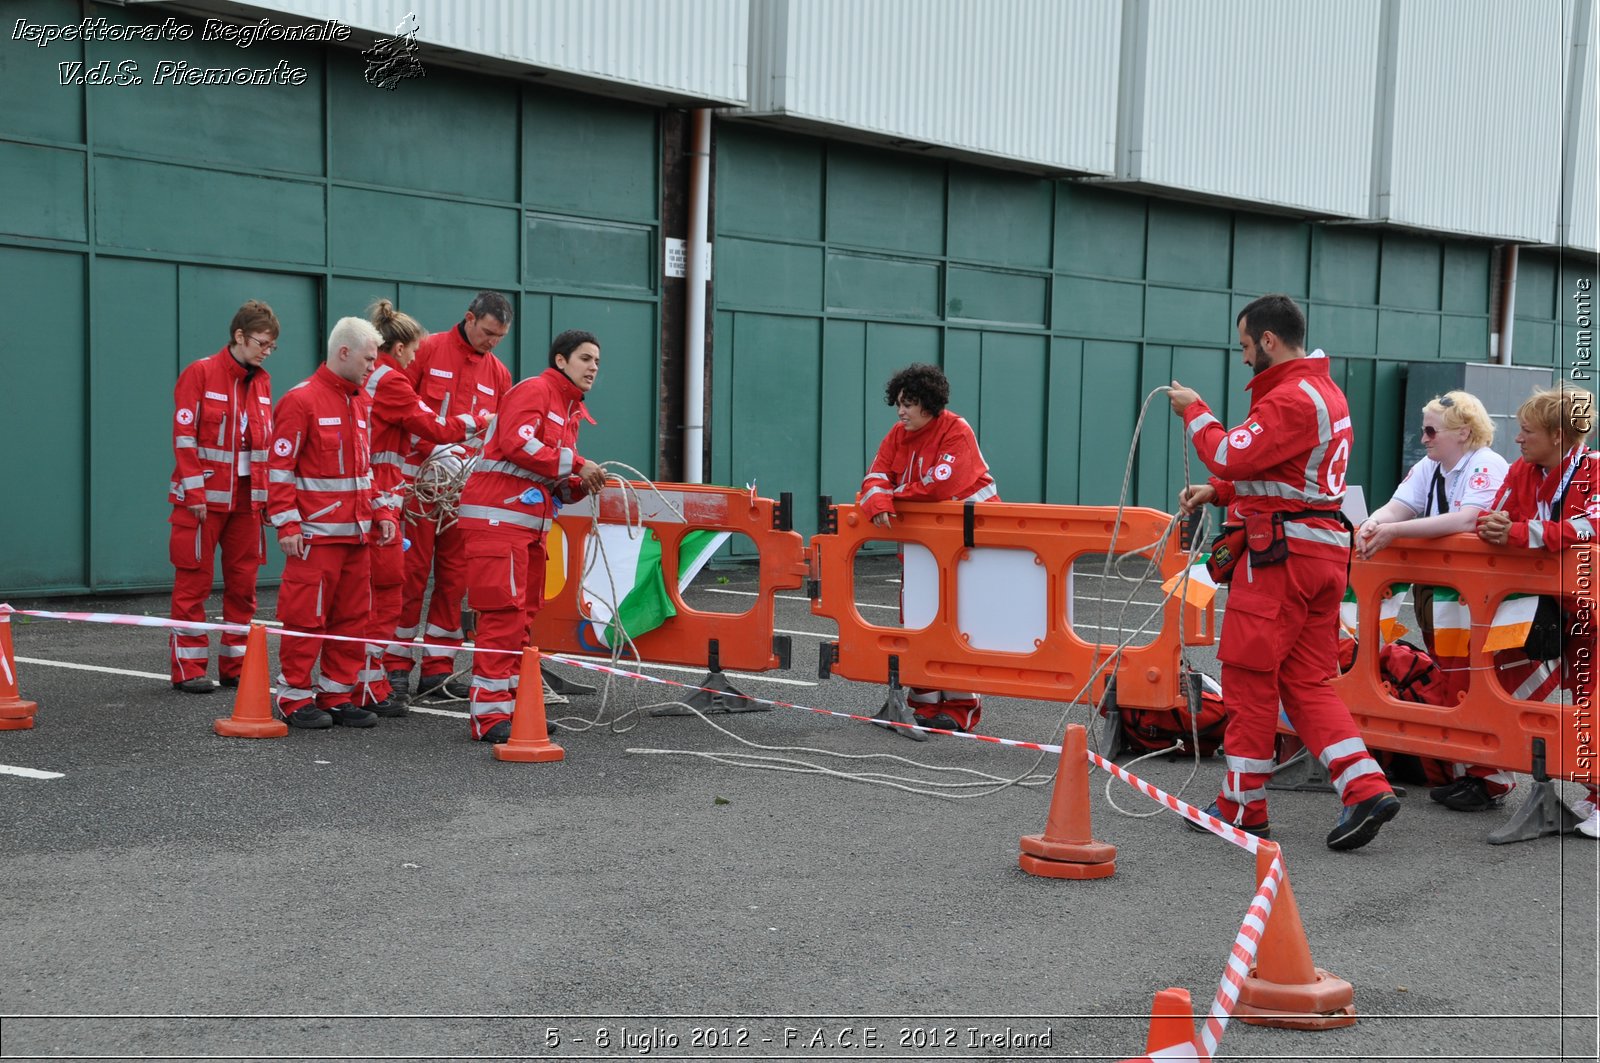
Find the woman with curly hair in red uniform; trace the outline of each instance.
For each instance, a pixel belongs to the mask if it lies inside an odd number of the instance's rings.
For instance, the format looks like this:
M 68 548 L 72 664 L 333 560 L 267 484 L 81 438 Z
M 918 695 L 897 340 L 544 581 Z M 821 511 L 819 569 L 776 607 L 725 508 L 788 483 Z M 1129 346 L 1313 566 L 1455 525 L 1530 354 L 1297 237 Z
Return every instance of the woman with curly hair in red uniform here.
M 917 362 L 896 372 L 886 384 L 885 401 L 897 411 L 898 422 L 885 436 L 858 493 L 858 505 L 879 527 L 889 527 L 897 501 L 999 501 L 999 493 L 969 423 L 948 409 L 949 381 L 938 367 Z M 917 721 L 928 726 L 968 732 L 976 728 L 981 715 L 981 698 L 976 692 L 912 689 L 908 700 Z

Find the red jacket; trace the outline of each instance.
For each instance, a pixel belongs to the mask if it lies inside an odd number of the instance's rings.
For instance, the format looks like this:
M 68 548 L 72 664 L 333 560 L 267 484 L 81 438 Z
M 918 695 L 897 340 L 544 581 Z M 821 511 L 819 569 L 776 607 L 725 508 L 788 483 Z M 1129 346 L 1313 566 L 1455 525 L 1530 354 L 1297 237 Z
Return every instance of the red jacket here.
M 323 365 L 310 377 L 290 390 L 279 403 L 270 458 L 268 516 L 281 537 L 299 533 L 312 542 L 365 542 L 375 519 L 399 519 L 392 507 L 374 511 L 374 490 L 369 459 L 369 397 L 361 387 L 340 377 Z
M 1491 509 L 1505 511 L 1512 522 L 1508 530 L 1508 545 L 1558 552 L 1571 545 L 1587 542 L 1594 538 L 1594 525 L 1600 521 L 1600 459 L 1581 444 L 1568 452 L 1554 475 L 1522 458 L 1512 464 Z M 1550 511 L 1563 480 L 1568 480 L 1559 515 Z
M 463 413 L 444 418 L 420 398 L 393 355 L 381 353 L 364 386 L 371 403 L 371 460 L 378 508 L 398 510 L 402 506 L 404 486 L 416 476 L 417 467 L 406 462 L 406 457 L 417 443 L 446 444 L 458 442 L 477 434 L 489 421 L 491 415 Z
M 462 324 L 451 329 L 428 336 L 420 344 L 415 359 L 404 372 L 420 399 L 440 416 L 449 417 L 457 414 L 496 413 L 501 398 L 511 389 L 513 380 L 509 371 L 493 354 L 480 354 L 466 342 Z M 414 465 L 433 450 L 433 444 L 425 440 L 414 440 L 409 462 Z
M 1201 461 L 1212 471 L 1217 504 L 1230 507 L 1236 523 L 1248 514 L 1316 510 L 1338 513 L 1344 495 L 1353 440 L 1348 400 L 1331 378 L 1328 359 L 1302 357 L 1270 366 L 1249 381 L 1250 407 L 1245 423 L 1228 431 L 1201 399 L 1192 403 L 1182 415 Z M 1349 558 L 1350 534 L 1338 520 L 1330 517 L 1286 522 L 1284 528 L 1290 552 L 1344 561 Z
M 553 494 L 565 503 L 578 500 L 588 493 L 573 472 L 584 461 L 576 450 L 580 421 L 591 420 L 582 399 L 584 394 L 562 371 L 550 367 L 538 376 L 520 382 L 508 392 L 489 430 L 483 451 L 462 491 L 458 513 L 463 529 L 520 528 L 536 535 L 547 530 L 555 512 Z
M 869 519 L 883 513 L 894 513 L 894 501 L 999 500 L 998 490 L 970 426 L 963 418 L 946 409 L 917 431 L 909 432 L 897 422 L 885 437 L 858 493 L 858 504 Z
M 269 373 L 260 368 L 251 373 L 224 348 L 187 366 L 180 375 L 174 389 L 175 411 L 173 443 L 176 461 L 168 498 L 175 505 L 191 505 L 203 500 L 210 510 L 263 509 L 267 500 L 266 465 L 268 440 L 273 429 Z M 249 500 L 233 498 L 241 469 L 252 477 Z

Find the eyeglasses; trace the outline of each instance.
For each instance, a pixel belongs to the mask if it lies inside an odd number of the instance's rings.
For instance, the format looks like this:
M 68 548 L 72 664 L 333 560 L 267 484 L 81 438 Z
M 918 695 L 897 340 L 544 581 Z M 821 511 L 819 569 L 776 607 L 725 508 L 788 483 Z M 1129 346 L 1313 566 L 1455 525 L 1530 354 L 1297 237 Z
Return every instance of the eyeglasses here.
M 1440 396 L 1435 399 L 1438 405 L 1444 408 L 1452 408 L 1455 404 L 1455 400 L 1449 396 Z
M 249 336 L 249 340 L 257 345 L 264 353 L 269 354 L 273 352 L 277 348 L 277 344 L 258 336 Z
M 1437 429 L 1432 426 L 1423 426 L 1421 430 L 1422 437 L 1426 439 L 1434 439 L 1437 434 Z

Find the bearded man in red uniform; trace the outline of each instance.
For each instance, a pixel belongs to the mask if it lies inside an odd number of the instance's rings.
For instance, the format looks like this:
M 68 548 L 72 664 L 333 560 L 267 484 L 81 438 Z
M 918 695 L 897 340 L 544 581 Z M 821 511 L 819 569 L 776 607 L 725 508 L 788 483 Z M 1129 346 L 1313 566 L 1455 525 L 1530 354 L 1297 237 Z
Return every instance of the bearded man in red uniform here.
M 341 318 L 330 333 L 326 361 L 313 375 L 287 392 L 278 407 L 270 458 L 268 513 L 286 557 L 276 615 L 286 628 L 312 635 L 339 635 L 340 640 L 284 635 L 280 647 L 275 712 L 293 727 L 317 729 L 335 726 L 372 727 L 378 716 L 352 704 L 373 606 L 369 545 L 375 527 L 377 544 L 386 545 L 397 536 L 398 514 L 390 502 L 377 509 L 370 463 L 370 398 L 361 385 L 376 362 L 380 333 L 364 318 Z M 320 657 L 321 674 L 312 681 Z
M 546 561 L 545 538 L 558 506 L 600 491 L 606 482 L 603 467 L 577 453 L 579 423 L 590 419 L 583 401 L 597 377 L 601 349 L 592 333 L 567 329 L 552 341 L 547 370 L 518 384 L 506 394 L 486 440 L 482 454 L 461 494 L 460 526 L 466 532 L 469 602 L 480 616 L 474 645 L 480 650 L 517 651 L 529 644 L 531 624 L 542 605 Z M 513 652 L 475 653 L 469 705 L 471 738 L 496 744 L 508 740 L 521 663 Z
M 175 573 L 170 615 L 174 620 L 205 621 L 205 602 L 212 590 L 214 557 L 221 546 L 224 622 L 248 625 L 254 617 L 258 570 L 265 560 L 263 522 L 267 496 L 267 442 L 272 430 L 270 376 L 261 366 L 277 345 L 279 322 L 269 305 L 252 299 L 239 308 L 231 322 L 228 346 L 186 367 L 174 388 L 175 409 L 173 439 L 175 467 L 168 496 L 173 505 L 169 550 Z M 168 648 L 172 686 L 187 693 L 207 693 L 215 688 L 207 677 L 210 638 L 204 633 L 187 634 L 174 631 Z M 217 669 L 223 686 L 238 686 L 247 636 L 230 632 L 222 635 Z
M 509 370 L 491 352 L 508 333 L 514 315 L 509 300 L 499 292 L 478 292 L 461 322 L 449 330 L 426 337 L 405 373 L 420 400 L 444 420 L 460 415 L 494 414 L 513 381 Z M 462 529 L 458 523 L 438 532 L 433 520 L 406 523 L 405 536 L 412 542 L 405 554 L 405 578 L 400 618 L 392 641 L 401 646 L 416 638 L 421 622 L 422 602 L 431 573 L 434 583 L 425 627 L 421 628 L 425 643 L 458 647 L 463 641 L 462 601 L 466 587 L 466 555 Z M 447 650 L 424 650 L 421 675 L 415 691 L 417 698 L 437 691 L 465 699 L 469 690 L 457 684 L 445 686 L 455 667 L 454 655 Z M 413 662 L 410 651 L 397 655 L 391 646 L 383 661 L 395 695 L 405 698 Z M 415 468 L 433 449 L 434 445 L 419 439 L 405 464 Z
M 1327 359 L 1305 357 L 1305 316 L 1289 296 L 1268 295 L 1252 302 L 1235 318 L 1244 364 L 1252 369 L 1250 410 L 1243 424 L 1227 430 L 1196 392 L 1173 380 L 1168 398 L 1212 476 L 1207 484 L 1185 487 L 1178 500 L 1183 514 L 1209 502 L 1229 509 L 1229 524 L 1245 526 L 1246 552 L 1233 571 L 1218 654 L 1228 721 L 1224 742 L 1228 770 L 1220 795 L 1207 812 L 1253 834 L 1269 836 L 1266 783 L 1274 766 L 1274 740 L 1280 702 L 1303 742 L 1328 770 L 1345 809 L 1326 842 L 1331 849 L 1348 850 L 1368 844 L 1401 807 L 1381 769 L 1367 751 L 1347 706 L 1327 683 L 1338 674 L 1338 608 L 1346 587 L 1351 538 L 1349 525 L 1340 512 L 1353 440 L 1347 399 L 1331 378 Z

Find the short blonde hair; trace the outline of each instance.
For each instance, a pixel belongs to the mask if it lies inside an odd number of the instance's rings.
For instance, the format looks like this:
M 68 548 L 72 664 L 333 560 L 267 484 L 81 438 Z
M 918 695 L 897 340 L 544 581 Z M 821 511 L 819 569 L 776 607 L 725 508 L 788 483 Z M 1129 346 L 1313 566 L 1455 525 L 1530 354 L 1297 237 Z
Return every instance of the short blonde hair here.
M 1564 448 L 1569 448 L 1589 438 L 1594 428 L 1594 395 L 1589 391 L 1563 383 L 1554 387 L 1537 389 L 1518 409 L 1517 418 L 1562 439 Z
M 1467 447 L 1474 450 L 1491 445 L 1495 432 L 1494 424 L 1482 402 L 1475 396 L 1465 391 L 1453 390 L 1441 396 L 1437 396 L 1424 405 L 1423 413 L 1432 413 L 1440 417 L 1446 430 L 1452 430 L 1464 427 L 1468 429 Z
M 331 360 L 342 346 L 357 350 L 365 343 L 370 342 L 376 347 L 381 341 L 381 336 L 377 329 L 366 319 L 358 317 L 346 317 L 340 319 L 331 330 L 327 347 L 327 357 Z

